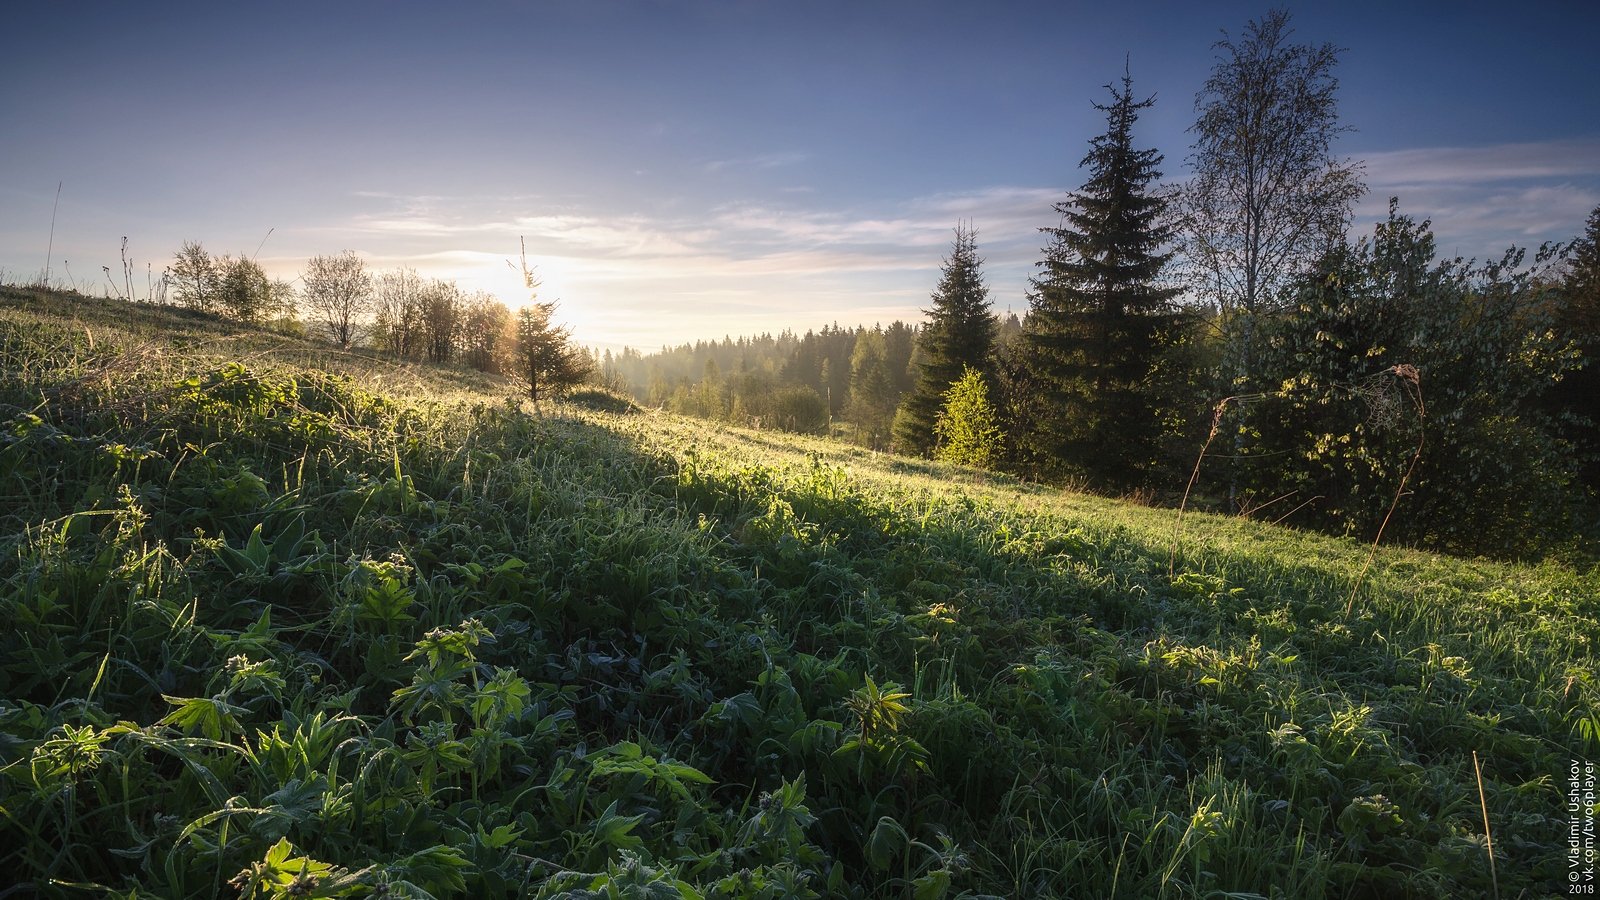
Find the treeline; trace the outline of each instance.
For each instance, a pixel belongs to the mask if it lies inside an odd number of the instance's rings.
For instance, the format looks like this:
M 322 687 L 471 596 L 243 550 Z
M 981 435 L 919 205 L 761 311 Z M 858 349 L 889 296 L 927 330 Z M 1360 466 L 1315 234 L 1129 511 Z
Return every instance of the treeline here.
M 1141 320 L 1096 332 L 1077 318 L 1052 331 L 1040 282 L 1028 317 L 1001 321 L 971 295 L 937 295 L 930 326 L 857 327 L 697 342 L 646 355 L 630 350 L 601 356 L 600 369 L 608 382 L 652 406 L 743 426 L 830 434 L 868 447 L 929 455 L 1059 483 L 1178 501 L 1204 447 L 1194 504 L 1237 510 L 1323 529 L 1371 536 L 1387 514 L 1404 479 L 1405 502 L 1389 527 L 1390 538 L 1456 551 L 1492 553 L 1552 545 L 1592 527 L 1593 492 L 1600 484 L 1595 425 L 1600 376 L 1589 362 L 1600 355 L 1600 209 L 1561 265 L 1523 269 L 1518 252 L 1489 264 L 1437 259 L 1430 227 L 1396 210 L 1370 236 L 1334 248 L 1257 319 L 1256 350 L 1248 372 L 1230 379 L 1228 322 L 1213 309 L 1164 305 Z M 985 326 L 947 322 L 962 302 L 988 320 L 988 346 L 961 348 L 948 335 L 983 335 Z M 1105 333 L 1138 335 L 1140 353 L 1116 352 L 1099 365 L 1093 350 Z M 965 233 L 946 268 L 979 271 Z
M 882 451 L 891 446 L 893 420 L 902 398 L 916 387 L 920 361 L 918 352 L 920 327 L 897 321 L 885 326 L 844 328 L 836 324 L 800 335 L 790 332 L 685 344 L 645 356 L 633 349 L 600 355 L 599 368 L 610 385 L 631 394 L 638 402 L 679 413 L 750 427 L 768 427 L 805 433 L 830 433 Z M 1021 334 L 1021 323 L 1013 314 L 1002 330 L 1009 335 Z
M 223 316 L 252 324 L 288 324 L 296 315 L 296 292 L 288 281 L 269 279 L 263 268 L 251 257 L 213 256 L 199 242 L 186 242 L 177 253 L 171 266 L 165 270 L 160 298 L 171 297 L 178 305 L 194 310 Z
M 1519 555 L 1577 543 L 1595 535 L 1600 384 L 1600 208 L 1575 242 L 1487 262 L 1437 258 L 1430 223 L 1403 214 L 1396 200 L 1371 236 L 1348 238 L 1354 204 L 1365 192 L 1359 163 L 1337 156 L 1336 48 L 1290 42 L 1287 13 L 1274 11 L 1216 47 L 1219 61 L 1197 97 L 1190 177 L 1181 189 L 1162 184 L 1162 153 L 1136 144 L 1133 125 L 1154 100 L 1137 98 L 1127 75 L 1109 89 L 1105 131 L 1089 142 L 1082 186 L 1055 205 L 1021 322 L 999 322 L 985 283 L 975 228 L 959 224 L 923 325 L 732 339 L 602 360 L 603 369 L 647 403 L 740 424 L 835 433 L 862 443 L 1016 473 L 1031 478 L 1209 506 L 1372 539 L 1376 536 L 1454 552 Z
M 551 321 L 557 303 L 537 300 L 538 283 L 524 261 L 524 277 L 533 299 L 516 312 L 488 292 L 465 292 L 454 281 L 424 278 L 409 268 L 373 272 L 351 251 L 311 258 L 296 281 L 269 280 L 260 265 L 248 257 L 212 256 L 201 243 L 190 241 L 181 247 L 163 277 L 163 297 L 182 307 L 258 325 L 270 324 L 294 332 L 313 331 L 346 350 L 360 343 L 400 359 L 459 365 L 520 381 L 534 401 L 566 391 L 586 381 L 597 370 L 597 359 L 571 342 L 568 330 Z

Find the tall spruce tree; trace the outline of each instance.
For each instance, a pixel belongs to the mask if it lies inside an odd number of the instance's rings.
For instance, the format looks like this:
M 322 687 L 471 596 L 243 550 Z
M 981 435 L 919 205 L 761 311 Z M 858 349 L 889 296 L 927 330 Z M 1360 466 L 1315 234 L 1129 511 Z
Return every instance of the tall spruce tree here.
M 916 388 L 903 400 L 894 420 L 894 444 L 900 452 L 927 455 L 934 443 L 934 425 L 943 406 L 945 394 L 969 367 L 980 372 L 990 372 L 997 326 L 981 271 L 982 261 L 977 252 L 975 227 L 958 223 L 950 255 L 944 261 L 941 277 L 932 296 L 933 306 L 924 312 L 930 319 L 918 337 L 920 364 Z
M 1173 254 L 1161 251 L 1171 235 L 1165 218 L 1167 200 L 1153 188 L 1163 156 L 1154 149 L 1134 149 L 1132 129 L 1140 111 L 1153 105 L 1153 98 L 1135 102 L 1126 73 L 1120 90 L 1107 84 L 1114 102 L 1094 105 L 1107 115 L 1107 131 L 1091 140 L 1091 148 L 1080 164 L 1090 172 L 1082 189 L 1054 207 L 1062 218 L 1060 227 L 1040 229 L 1050 237 L 1039 276 L 1033 280 L 1026 334 L 1029 361 L 1046 411 L 1035 439 L 1045 454 L 1111 487 L 1129 487 L 1140 482 L 1156 458 L 1160 434 L 1149 377 L 1161 350 L 1163 332 L 1175 320 L 1172 301 L 1179 290 L 1161 285 L 1163 271 Z

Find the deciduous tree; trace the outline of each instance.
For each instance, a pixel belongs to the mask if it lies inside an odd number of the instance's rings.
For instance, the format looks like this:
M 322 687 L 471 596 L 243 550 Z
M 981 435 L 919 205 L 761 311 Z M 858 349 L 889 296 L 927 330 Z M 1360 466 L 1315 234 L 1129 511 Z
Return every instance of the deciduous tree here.
M 471 368 L 500 375 L 505 368 L 510 349 L 515 340 L 514 318 L 506 305 L 488 293 L 476 292 L 466 299 L 463 309 L 460 358 Z
M 1408 471 L 1403 500 L 1384 536 L 1457 552 L 1517 552 L 1573 535 L 1573 460 L 1539 399 L 1577 363 L 1573 345 L 1552 327 L 1551 281 L 1524 267 L 1520 250 L 1491 265 L 1437 259 L 1429 224 L 1401 215 L 1392 200 L 1389 217 L 1369 238 L 1326 254 L 1316 273 L 1301 280 L 1290 308 L 1263 331 L 1260 373 L 1277 387 L 1257 413 L 1261 452 L 1245 471 L 1246 486 L 1265 497 L 1287 496 L 1297 520 L 1370 538 L 1386 516 Z
M 215 262 L 199 241 L 185 241 L 167 271 L 175 298 L 180 304 L 190 309 L 207 312 L 215 311 L 218 275 Z
M 374 280 L 374 341 L 379 348 L 402 358 L 417 356 L 423 353 L 422 321 L 423 317 L 423 300 L 426 284 L 414 270 L 406 268 L 380 273 Z
M 312 257 L 302 275 L 301 299 L 314 321 L 324 329 L 331 340 L 347 350 L 354 342 L 361 319 L 371 306 L 372 283 L 363 261 L 352 251 L 346 250 L 337 255 Z
M 226 315 L 240 321 L 255 324 L 264 323 L 278 312 L 278 300 L 273 283 L 259 264 L 246 257 L 225 256 L 216 260 L 215 306 Z
M 1582 478 L 1589 491 L 1600 494 L 1600 206 L 1588 216 L 1585 233 L 1572 243 L 1564 277 L 1555 296 L 1558 306 L 1555 316 L 1558 332 L 1573 343 L 1581 355 L 1580 368 L 1568 374 L 1552 391 L 1548 399 L 1548 407 L 1561 423 L 1565 435 L 1579 448 Z
M 1289 14 L 1280 8 L 1247 25 L 1240 40 L 1225 37 L 1214 45 L 1217 55 L 1213 71 L 1196 98 L 1195 140 L 1189 161 L 1194 175 L 1184 195 L 1189 257 L 1197 269 L 1196 287 L 1225 313 L 1253 314 L 1275 301 L 1292 278 L 1307 271 L 1326 249 L 1339 241 L 1349 224 L 1352 205 L 1364 192 L 1360 165 L 1335 156 L 1332 142 L 1347 129 L 1338 122 L 1336 65 L 1340 51 L 1332 45 L 1290 44 Z
M 1343 238 L 1354 202 L 1364 193 L 1359 165 L 1332 153 L 1334 138 L 1348 129 L 1338 123 L 1336 66 L 1340 51 L 1332 45 L 1291 44 L 1288 12 L 1277 8 L 1258 21 L 1250 21 L 1238 42 L 1225 35 L 1214 47 L 1218 54 L 1211 74 L 1196 98 L 1195 140 L 1189 160 L 1194 175 L 1184 193 L 1186 256 L 1192 266 L 1194 288 L 1213 303 L 1226 354 L 1219 393 L 1244 397 L 1264 386 L 1254 375 L 1260 318 L 1279 305 L 1286 287 Z M 1246 457 L 1251 405 L 1242 399 L 1231 406 L 1234 458 Z M 1230 478 L 1229 501 L 1237 501 L 1237 470 Z
M 455 282 L 435 279 L 425 286 L 421 298 L 421 317 L 420 328 L 424 350 L 428 361 L 440 364 L 451 362 L 456 359 L 463 321 L 465 299 Z

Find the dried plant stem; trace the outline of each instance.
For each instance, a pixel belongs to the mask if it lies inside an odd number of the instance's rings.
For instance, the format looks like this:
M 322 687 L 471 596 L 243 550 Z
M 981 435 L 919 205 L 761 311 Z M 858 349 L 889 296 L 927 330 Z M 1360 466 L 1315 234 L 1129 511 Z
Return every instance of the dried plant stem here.
M 1169 577 L 1175 577 L 1176 558 L 1179 554 L 1183 520 L 1188 500 L 1193 487 L 1197 481 L 1201 466 L 1210 446 L 1219 432 L 1221 420 L 1226 407 L 1230 402 L 1251 399 L 1260 399 L 1269 395 L 1257 393 L 1229 396 L 1218 402 L 1214 408 L 1210 429 L 1198 455 L 1181 500 L 1175 523 L 1173 537 L 1169 555 Z
M 1176 518 L 1172 542 L 1169 555 L 1169 577 L 1175 577 L 1175 565 L 1180 546 L 1182 524 L 1188 498 L 1197 479 L 1206 452 L 1219 431 L 1220 423 L 1224 407 L 1230 398 L 1225 398 L 1215 406 L 1209 432 L 1197 458 L 1184 492 Z
M 275 226 L 270 228 L 259 244 L 255 251 L 250 257 L 253 262 L 256 259 L 260 251 L 268 239 L 275 229 Z
M 1282 516 L 1270 523 L 1276 525 L 1280 524 L 1291 516 L 1306 506 L 1319 500 L 1325 499 L 1325 495 L 1315 495 L 1298 505 Z
M 1486 848 L 1489 860 L 1494 897 L 1498 900 L 1499 896 L 1497 873 L 1493 849 L 1492 836 L 1486 802 L 1480 764 L 1476 750 L 1472 753 L 1480 800 L 1480 806 L 1483 815 L 1486 841 Z
M 123 236 L 121 244 L 121 253 L 125 292 L 121 295 L 125 299 L 131 301 L 136 299 L 133 289 L 132 275 L 133 271 L 133 265 L 127 254 L 128 244 L 128 236 Z
M 53 236 L 59 204 L 59 199 L 64 182 L 58 182 L 58 188 L 52 211 L 52 217 L 47 248 L 47 257 L 44 275 L 44 287 L 49 287 L 51 261 L 53 254 Z
M 1398 486 L 1392 502 L 1375 536 L 1366 560 L 1351 589 L 1345 612 L 1346 619 L 1352 614 L 1356 597 L 1374 561 L 1384 531 L 1398 506 L 1406 487 L 1420 460 L 1425 446 L 1425 434 L 1426 414 L 1420 386 L 1420 372 L 1411 364 L 1397 364 L 1387 371 L 1401 379 L 1408 387 L 1407 393 L 1412 400 L 1418 416 L 1418 443 L 1405 472 Z

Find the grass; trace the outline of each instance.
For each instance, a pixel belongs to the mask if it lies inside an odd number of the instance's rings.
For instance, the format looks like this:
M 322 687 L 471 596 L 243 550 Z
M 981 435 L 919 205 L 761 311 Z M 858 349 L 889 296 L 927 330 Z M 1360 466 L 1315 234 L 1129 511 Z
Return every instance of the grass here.
M 1600 576 L 1551 564 L 1535 569 L 1383 548 L 1363 579 L 1364 544 L 1191 512 L 1173 571 L 1174 513 L 805 438 L 708 425 L 658 414 L 570 407 L 536 418 L 492 379 L 347 353 L 153 307 L 5 288 L 0 304 L 0 764 L 0 867 L 42 895 L 854 897 L 1552 897 L 1564 889 L 1566 764 L 1600 751 Z

